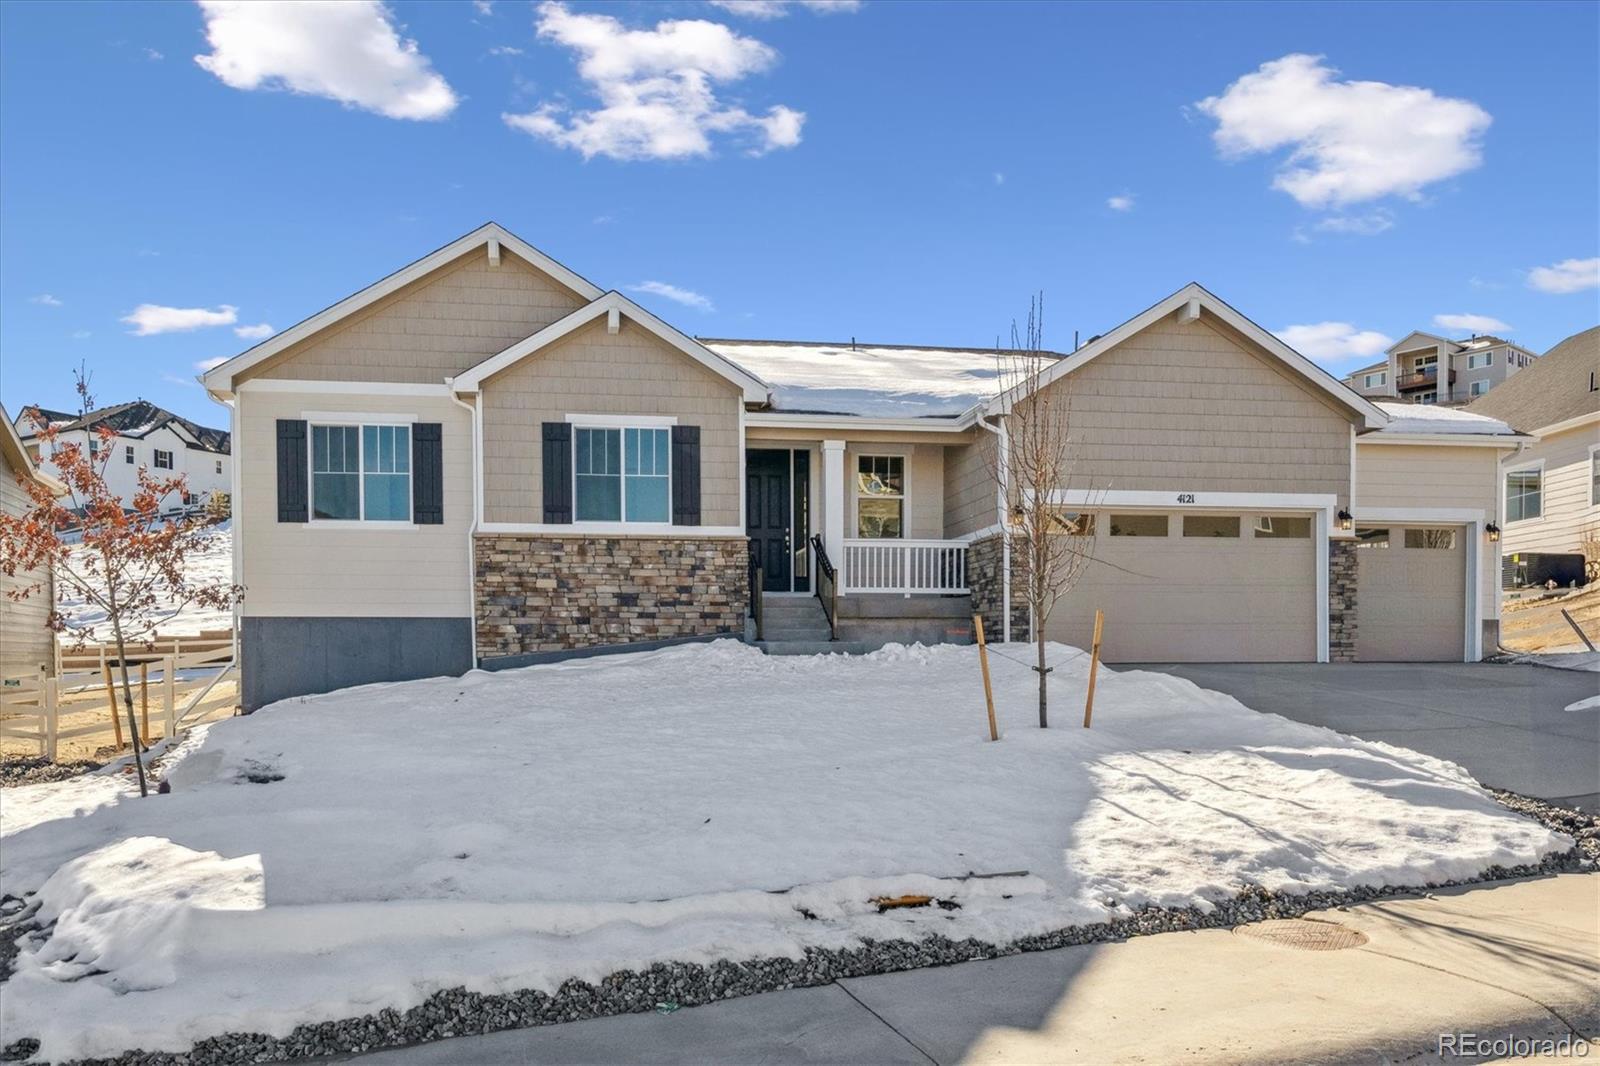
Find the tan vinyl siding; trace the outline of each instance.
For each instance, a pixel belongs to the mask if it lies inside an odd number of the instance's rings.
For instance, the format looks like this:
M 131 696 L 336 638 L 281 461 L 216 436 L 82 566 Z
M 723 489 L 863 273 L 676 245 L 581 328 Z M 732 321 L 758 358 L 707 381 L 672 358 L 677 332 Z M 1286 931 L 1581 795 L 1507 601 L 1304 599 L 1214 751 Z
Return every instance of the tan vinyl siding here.
M 1251 343 L 1208 316 L 1185 325 L 1169 317 L 1125 340 L 1049 388 L 1070 385 L 1072 430 L 1077 440 L 1074 487 L 1102 490 L 1145 490 L 1327 493 L 1347 502 L 1350 456 L 1350 418 L 1302 382 L 1252 352 Z
M 1590 505 L 1590 448 L 1600 443 L 1600 423 L 1592 423 L 1540 439 L 1504 465 L 1509 469 L 1544 460 L 1542 514 L 1540 518 L 1505 524 L 1502 547 L 1506 553 L 1523 552 L 1575 553 L 1579 550 L 1582 531 L 1593 530 L 1600 534 L 1600 508 Z
M 948 538 L 961 537 L 996 524 L 996 486 L 991 467 L 994 445 L 992 435 L 980 430 L 989 440 L 980 438 L 973 443 L 945 449 L 944 466 L 944 536 Z
M 858 528 L 856 517 L 858 457 L 862 455 L 901 456 L 905 458 L 907 503 L 906 539 L 941 539 L 944 535 L 944 450 L 942 446 L 922 444 L 868 443 L 847 441 L 845 453 L 846 507 L 845 539 L 856 539 Z
M 53 634 L 45 626 L 51 607 L 53 592 L 48 576 L 32 571 L 9 576 L 0 572 L 0 676 L 36 676 L 40 667 L 53 665 Z M 5 456 L 0 455 L 0 505 L 7 514 L 18 515 L 29 509 L 32 503 L 16 480 L 15 472 Z M 30 592 L 26 599 L 18 601 L 10 598 L 9 593 L 22 588 L 31 588 L 42 576 L 44 580 L 43 588 Z
M 505 250 L 498 266 L 490 265 L 485 250 L 480 247 L 238 376 L 237 382 L 254 377 L 299 380 L 377 381 L 439 384 L 579 308 L 586 301 Z
M 472 515 L 471 421 L 466 410 L 444 397 L 378 396 L 246 392 L 239 397 L 241 489 L 236 501 L 241 529 L 245 617 L 471 617 L 467 537 Z M 295 524 L 277 522 L 276 419 L 303 419 L 307 412 L 413 415 L 417 421 L 443 424 L 443 524 L 400 529 L 375 529 L 356 522 Z
M 1495 448 L 1470 446 L 1389 445 L 1358 443 L 1355 508 L 1358 524 L 1384 525 L 1399 531 L 1401 523 L 1361 523 L 1362 509 L 1455 509 L 1482 510 L 1486 521 L 1495 521 L 1499 504 L 1498 459 L 1504 453 Z M 1480 546 L 1480 616 L 1490 619 L 1498 615 L 1499 558 L 1494 546 L 1486 542 Z
M 486 522 L 538 524 L 543 522 L 541 484 L 541 423 L 565 421 L 569 414 L 676 416 L 680 423 L 701 427 L 702 525 L 707 526 L 742 526 L 739 504 L 742 393 L 737 387 L 624 317 L 617 335 L 608 334 L 601 318 L 489 379 L 482 392 Z

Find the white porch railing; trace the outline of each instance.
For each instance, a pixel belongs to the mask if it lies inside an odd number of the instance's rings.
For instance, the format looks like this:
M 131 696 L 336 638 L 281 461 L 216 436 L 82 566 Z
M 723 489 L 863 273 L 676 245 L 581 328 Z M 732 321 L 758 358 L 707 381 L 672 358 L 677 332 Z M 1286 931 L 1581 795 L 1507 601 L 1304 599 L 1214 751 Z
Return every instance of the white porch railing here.
M 874 539 L 844 540 L 841 593 L 959 594 L 968 592 L 966 566 L 967 542 L 943 540 Z

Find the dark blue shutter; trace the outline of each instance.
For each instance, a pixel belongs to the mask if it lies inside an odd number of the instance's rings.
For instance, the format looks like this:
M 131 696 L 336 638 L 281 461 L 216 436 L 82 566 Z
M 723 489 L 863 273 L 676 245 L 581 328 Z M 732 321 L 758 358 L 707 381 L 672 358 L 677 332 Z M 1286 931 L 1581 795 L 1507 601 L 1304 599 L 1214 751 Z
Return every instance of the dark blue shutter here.
M 279 419 L 276 424 L 278 522 L 303 523 L 308 521 L 308 458 L 307 423 L 302 420 Z
M 571 524 L 573 520 L 572 493 L 572 426 L 565 422 L 547 422 L 543 424 L 542 451 L 543 521 L 548 524 Z
M 438 423 L 417 423 L 412 425 L 412 463 L 413 521 L 417 524 L 443 524 L 442 447 L 442 425 Z
M 676 425 L 671 431 L 672 524 L 680 526 L 697 526 L 701 524 L 700 443 L 700 427 L 691 425 Z

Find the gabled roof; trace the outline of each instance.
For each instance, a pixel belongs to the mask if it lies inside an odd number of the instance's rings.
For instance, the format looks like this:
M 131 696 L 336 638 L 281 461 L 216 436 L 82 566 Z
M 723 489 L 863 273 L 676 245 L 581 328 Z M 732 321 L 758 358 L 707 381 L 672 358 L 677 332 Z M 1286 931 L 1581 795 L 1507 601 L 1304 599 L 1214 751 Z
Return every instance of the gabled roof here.
M 759 375 L 772 389 L 772 410 L 784 414 L 836 415 L 852 418 L 956 418 L 999 392 L 998 357 L 1005 354 L 994 349 L 822 342 L 698 338 L 708 349 Z
M 1040 386 L 1044 387 L 1081 367 L 1167 316 L 1181 312 L 1197 317 L 1202 310 L 1209 312 L 1253 342 L 1312 387 L 1325 393 L 1338 404 L 1362 416 L 1369 428 L 1380 428 L 1388 420 L 1380 409 L 1322 368 L 1297 352 L 1271 333 L 1249 319 L 1197 283 L 1190 283 L 1173 294 L 1046 368 L 1040 377 Z M 1016 386 L 986 403 L 984 414 L 1000 413 L 1021 398 L 1021 386 Z
M 445 382 L 457 392 L 476 392 L 485 380 L 603 316 L 626 317 L 713 372 L 738 386 L 743 391 L 745 403 L 763 404 L 768 401 L 770 391 L 764 381 L 669 325 L 616 291 L 611 291 Z
M 0 422 L 4 422 L 4 429 L 0 431 L 0 450 L 11 469 L 49 488 L 59 495 L 67 492 L 67 486 L 55 478 L 39 470 L 31 455 L 23 443 L 11 418 L 0 406 Z M 44 412 L 47 416 L 54 412 Z
M 1433 344 L 1441 344 L 1453 349 L 1458 349 L 1462 347 L 1459 342 L 1440 336 L 1422 331 L 1413 331 L 1386 349 L 1391 354 L 1409 350 L 1413 347 L 1421 347 L 1416 345 L 1411 345 L 1412 338 L 1421 338 Z
M 1499 419 L 1525 432 L 1540 433 L 1557 426 L 1600 413 L 1600 391 L 1590 391 L 1590 374 L 1600 377 L 1600 325 L 1567 338 L 1468 405 L 1466 411 Z
M 230 438 L 228 432 L 202 426 L 141 399 L 135 401 L 101 408 L 81 416 L 71 416 L 64 422 L 50 421 L 61 432 L 97 430 L 103 424 L 124 438 L 142 439 L 163 426 L 172 426 L 190 447 L 226 454 L 230 451 Z
M 1385 401 L 1379 401 L 1375 404 L 1389 417 L 1389 423 L 1374 433 L 1366 435 L 1363 439 L 1395 435 L 1426 436 L 1440 435 L 1446 436 L 1503 437 L 1522 439 L 1506 422 L 1461 408 L 1453 408 L 1432 404 Z
M 479 247 L 488 247 L 494 255 L 501 249 L 508 250 L 587 300 L 595 300 L 604 293 L 601 289 L 494 222 L 489 222 L 316 314 L 285 330 L 204 373 L 199 380 L 210 391 L 229 392 L 235 376 L 342 319 L 353 314 Z
M 14 426 L 23 440 L 36 436 L 39 431 L 37 419 L 42 419 L 48 425 L 61 426 L 74 421 L 81 417 L 76 413 L 52 410 L 43 408 L 37 405 L 24 405 L 15 420 L 7 419 L 8 423 Z
M 1343 380 L 1351 380 L 1358 376 L 1369 373 L 1386 369 L 1389 365 L 1387 360 L 1383 360 L 1348 372 Z

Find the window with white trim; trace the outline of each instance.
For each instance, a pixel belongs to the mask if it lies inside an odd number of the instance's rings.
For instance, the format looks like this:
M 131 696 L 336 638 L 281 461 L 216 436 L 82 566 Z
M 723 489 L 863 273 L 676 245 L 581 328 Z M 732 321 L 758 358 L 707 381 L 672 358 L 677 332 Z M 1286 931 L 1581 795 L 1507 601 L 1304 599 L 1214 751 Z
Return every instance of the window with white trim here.
M 411 521 L 411 427 L 407 425 L 373 424 L 314 424 L 309 427 L 311 438 L 311 516 L 313 520 L 339 521 L 404 522 Z
M 1600 506 L 1600 446 L 1591 446 L 1590 451 L 1590 486 L 1589 503 L 1591 507 Z
M 1433 404 L 1437 402 L 1437 391 L 1431 391 L 1418 394 L 1414 402 L 1421 404 Z
M 1378 371 L 1380 372 L 1365 374 L 1363 380 L 1363 387 L 1368 388 L 1372 388 L 1382 386 L 1387 383 L 1387 371 Z
M 222 465 L 223 465 L 221 460 L 215 460 L 215 473 L 219 475 L 222 473 Z
M 904 538 L 905 483 L 904 456 L 860 455 L 857 461 L 857 538 L 867 539 Z
M 1469 354 L 1467 362 L 1467 369 L 1476 369 L 1482 367 L 1487 367 L 1493 365 L 1493 351 Z
M 612 522 L 666 524 L 670 522 L 671 493 L 670 488 L 670 429 L 654 427 L 574 427 L 574 519 L 579 522 Z
M 168 450 L 155 449 L 153 453 L 153 465 L 158 469 L 167 469 L 169 470 L 173 468 L 173 453 Z
M 1469 395 L 1474 397 L 1482 395 L 1488 391 L 1490 383 L 1486 380 L 1478 380 L 1469 383 Z
M 1508 523 L 1542 517 L 1542 471 L 1539 467 L 1508 472 L 1505 479 L 1506 519 Z
M 125 446 L 125 464 L 132 465 L 136 463 L 135 453 L 135 446 L 130 444 Z

